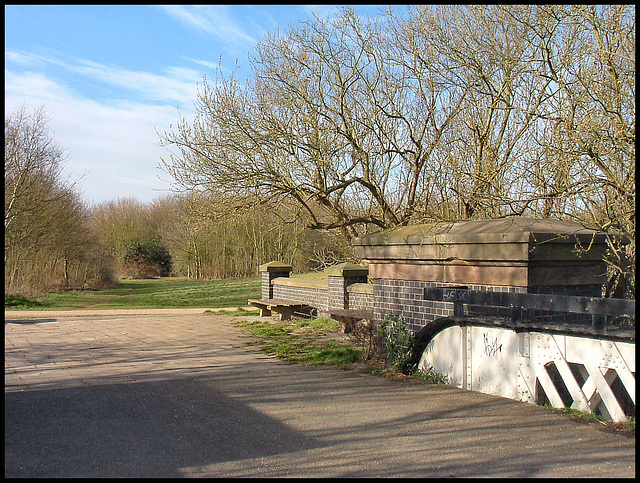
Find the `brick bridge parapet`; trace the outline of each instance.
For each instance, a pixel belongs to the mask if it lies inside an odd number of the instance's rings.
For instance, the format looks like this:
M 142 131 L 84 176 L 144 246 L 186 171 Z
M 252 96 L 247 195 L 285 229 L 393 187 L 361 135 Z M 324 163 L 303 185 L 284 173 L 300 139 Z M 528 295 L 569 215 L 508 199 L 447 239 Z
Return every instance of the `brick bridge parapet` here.
M 301 302 L 316 308 L 319 315 L 327 315 L 333 310 L 370 310 L 377 324 L 389 315 L 402 316 L 410 330 L 415 332 L 435 319 L 454 315 L 453 303 L 424 299 L 425 288 L 454 287 L 493 292 L 528 293 L 600 297 L 606 277 L 606 265 L 602 258 L 606 248 L 606 235 L 586 228 L 576 222 L 513 217 L 503 219 L 456 222 L 407 226 L 358 237 L 353 240 L 356 256 L 362 260 L 361 264 L 345 263 L 326 269 L 323 277 L 316 279 L 291 278 L 292 266 L 276 261 L 260 266 L 263 298 L 279 298 Z

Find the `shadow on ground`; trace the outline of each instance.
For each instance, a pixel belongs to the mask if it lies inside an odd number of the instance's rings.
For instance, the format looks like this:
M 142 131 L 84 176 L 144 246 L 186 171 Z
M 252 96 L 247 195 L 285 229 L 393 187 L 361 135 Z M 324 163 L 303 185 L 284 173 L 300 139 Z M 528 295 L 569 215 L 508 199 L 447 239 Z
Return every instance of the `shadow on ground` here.
M 5 477 L 171 477 L 182 476 L 176 469 L 212 464 L 240 459 L 261 457 L 318 447 L 318 443 L 296 431 L 207 385 L 189 379 L 176 379 L 137 383 L 101 385 L 5 393 Z
M 366 374 L 290 364 L 260 354 L 232 325 L 231 317 L 182 316 L 155 317 L 130 316 L 59 319 L 61 323 L 6 325 L 5 338 L 5 477 L 519 477 L 635 477 L 635 441 L 576 423 L 537 406 L 447 386 L 431 385 L 421 381 L 392 381 Z
M 31 319 L 26 318 L 22 319 L 5 319 L 5 326 L 10 323 L 15 324 L 36 324 L 50 322 L 54 322 L 58 319 L 52 318 L 37 318 Z

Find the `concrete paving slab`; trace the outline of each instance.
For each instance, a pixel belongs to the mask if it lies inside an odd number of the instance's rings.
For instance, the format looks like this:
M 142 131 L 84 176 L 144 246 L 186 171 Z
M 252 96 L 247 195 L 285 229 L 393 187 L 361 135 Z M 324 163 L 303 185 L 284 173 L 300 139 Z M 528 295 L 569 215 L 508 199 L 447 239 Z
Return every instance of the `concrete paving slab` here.
M 256 352 L 228 315 L 159 313 L 106 315 L 95 313 L 91 316 L 45 315 L 43 319 L 5 321 L 5 477 L 635 477 L 635 439 L 576 422 L 541 407 L 422 381 L 394 381 L 355 372 L 289 364 Z

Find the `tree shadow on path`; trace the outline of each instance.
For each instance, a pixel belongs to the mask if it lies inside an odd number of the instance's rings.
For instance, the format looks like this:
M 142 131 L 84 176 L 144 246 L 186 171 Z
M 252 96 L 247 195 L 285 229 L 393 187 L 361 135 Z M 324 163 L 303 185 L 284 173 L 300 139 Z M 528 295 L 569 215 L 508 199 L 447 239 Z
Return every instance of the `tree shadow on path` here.
M 188 378 L 135 383 L 99 385 L 5 393 L 5 477 L 182 477 L 181 468 L 204 465 L 247 458 L 255 458 L 319 447 L 318 442 L 253 409 L 238 399 L 231 399 L 212 386 Z

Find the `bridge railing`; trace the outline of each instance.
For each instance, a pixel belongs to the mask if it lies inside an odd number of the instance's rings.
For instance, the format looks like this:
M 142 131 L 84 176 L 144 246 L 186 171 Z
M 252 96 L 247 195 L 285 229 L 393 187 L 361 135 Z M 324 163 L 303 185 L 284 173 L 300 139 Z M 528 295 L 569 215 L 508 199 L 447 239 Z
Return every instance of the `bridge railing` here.
M 556 314 L 583 314 L 589 316 L 592 329 L 598 333 L 606 332 L 607 326 L 616 325 L 635 325 L 635 300 L 544 294 L 477 291 L 470 290 L 465 287 L 424 288 L 424 299 L 454 303 L 454 317 L 465 317 L 465 306 L 495 307 L 505 309 L 512 323 L 516 323 L 539 319 L 546 313 L 552 317 Z
M 596 413 L 614 421 L 625 421 L 635 415 L 635 300 L 611 299 L 576 296 L 475 291 L 460 287 L 440 287 L 424 289 L 424 299 L 454 304 L 454 316 L 434 320 L 417 332 L 413 361 L 449 377 L 451 383 L 460 387 L 542 405 L 549 404 L 555 407 L 567 407 Z M 498 307 L 507 317 L 490 315 L 478 316 L 472 313 L 477 309 L 493 309 Z M 581 324 L 564 318 L 565 313 L 583 317 L 588 325 Z M 628 319 L 626 326 L 619 324 L 620 317 Z M 541 319 L 540 312 L 549 314 Z

